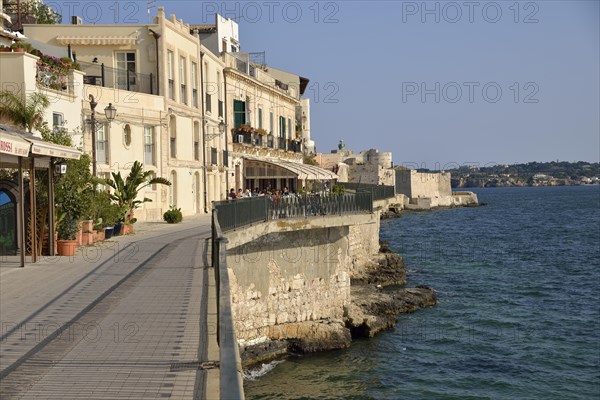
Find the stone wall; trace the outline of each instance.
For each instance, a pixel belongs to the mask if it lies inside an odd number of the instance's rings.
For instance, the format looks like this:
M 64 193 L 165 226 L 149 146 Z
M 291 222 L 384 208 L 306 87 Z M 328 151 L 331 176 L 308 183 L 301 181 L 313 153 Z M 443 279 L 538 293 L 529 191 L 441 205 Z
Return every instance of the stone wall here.
M 421 173 L 416 171 L 403 168 L 396 168 L 395 172 L 396 178 L 395 177 L 396 193 L 405 195 L 410 198 L 432 198 L 449 197 L 452 195 L 451 186 L 451 176 L 449 172 L 427 173 Z
M 350 302 L 350 271 L 369 259 L 372 252 L 378 252 L 379 226 L 379 217 L 376 213 L 357 216 L 329 217 L 301 220 L 281 220 L 264 223 L 228 234 L 228 262 L 232 299 L 232 309 L 237 337 L 241 344 L 270 339 L 282 339 L 281 326 L 292 327 L 298 332 L 298 323 L 312 323 L 316 321 L 342 321 L 344 306 Z M 289 332 L 285 332 L 286 339 L 294 335 Z

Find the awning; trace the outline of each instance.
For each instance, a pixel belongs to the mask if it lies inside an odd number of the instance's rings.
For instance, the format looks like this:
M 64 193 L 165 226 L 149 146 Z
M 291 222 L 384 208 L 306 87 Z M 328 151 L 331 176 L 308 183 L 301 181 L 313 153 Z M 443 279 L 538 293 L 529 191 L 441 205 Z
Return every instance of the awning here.
M 281 160 L 269 160 L 250 158 L 246 157 L 244 165 L 245 173 L 245 177 L 257 179 L 266 178 L 268 179 L 273 177 L 268 168 L 264 168 L 263 165 L 270 165 L 278 167 L 290 172 L 295 175 L 298 180 L 317 180 L 321 181 L 334 180 L 340 179 L 337 175 L 331 171 L 313 165 L 297 163 Z
M 60 36 L 56 38 L 56 39 L 59 44 L 64 45 L 78 45 L 83 46 L 87 45 L 91 46 L 104 45 L 111 46 L 118 45 L 116 46 L 129 45 L 133 46 L 136 45 L 137 37 L 133 36 Z
M 29 157 L 30 153 L 35 155 L 59 158 L 79 159 L 82 153 L 77 149 L 48 142 L 36 137 L 29 133 L 22 131 L 10 126 L 0 124 L 0 153 L 23 157 Z
M 28 138 L 27 140 L 32 143 L 31 149 L 31 153 L 33 154 L 52 157 L 59 158 L 75 159 L 79 159 L 81 155 L 80 151 L 74 148 L 64 146 L 35 139 Z
M 5 131 L 0 131 L 0 153 L 18 156 L 21 157 L 28 157 L 31 144 L 25 139 L 18 136 Z

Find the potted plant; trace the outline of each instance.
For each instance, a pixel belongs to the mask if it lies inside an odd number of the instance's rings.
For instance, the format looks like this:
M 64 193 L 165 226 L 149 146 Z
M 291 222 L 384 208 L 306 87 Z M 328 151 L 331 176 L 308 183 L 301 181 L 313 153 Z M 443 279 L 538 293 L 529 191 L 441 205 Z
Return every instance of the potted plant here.
M 70 216 L 66 216 L 61 222 L 58 226 L 58 254 L 62 256 L 74 256 L 75 253 L 78 247 L 78 243 L 76 239 L 77 234 L 78 230 L 78 224 L 76 220 Z
M 12 52 L 12 50 L 10 46 L 6 46 L 2 45 L 0 47 L 0 52 Z
M 141 190 L 146 187 L 155 184 L 160 184 L 170 186 L 171 182 L 166 179 L 159 177 L 152 178 L 152 171 L 143 171 L 143 164 L 138 161 L 135 161 L 125 181 L 120 172 L 112 174 L 113 179 L 108 179 L 104 182 L 115 191 L 109 194 L 110 198 L 116 203 L 121 213 L 121 218 L 119 218 L 119 222 L 126 225 L 131 225 L 135 223 L 134 210 L 146 202 L 150 202 L 152 199 L 146 198 L 138 200 L 138 195 Z
M 25 53 L 25 47 L 22 43 L 18 42 L 16 42 L 11 45 L 11 49 L 16 53 Z

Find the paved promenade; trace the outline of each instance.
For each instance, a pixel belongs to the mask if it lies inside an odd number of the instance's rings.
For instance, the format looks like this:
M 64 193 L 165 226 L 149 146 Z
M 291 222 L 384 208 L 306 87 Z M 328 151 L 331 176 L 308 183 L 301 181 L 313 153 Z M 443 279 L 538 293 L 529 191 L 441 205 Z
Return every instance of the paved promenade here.
M 207 263 L 208 257 L 205 239 L 210 236 L 210 216 L 187 217 L 182 224 L 137 223 L 135 235 L 115 238 L 95 246 L 82 247 L 75 257 L 42 258 L 41 262 L 18 268 L 14 258 L 0 257 L 0 399 L 65 399 L 218 398 L 218 371 L 212 362 L 217 360 L 214 276 Z

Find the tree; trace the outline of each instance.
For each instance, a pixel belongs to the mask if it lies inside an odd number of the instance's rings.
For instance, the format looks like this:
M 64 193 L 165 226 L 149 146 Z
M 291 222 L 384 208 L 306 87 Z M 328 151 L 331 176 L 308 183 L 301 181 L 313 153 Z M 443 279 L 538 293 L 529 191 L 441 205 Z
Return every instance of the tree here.
M 124 181 L 120 171 L 112 174 L 113 179 L 108 179 L 104 182 L 115 191 L 110 194 L 111 199 L 116 202 L 118 206 L 125 212 L 124 219 L 126 223 L 134 223 L 135 219 L 133 215 L 134 210 L 142 204 L 146 202 L 151 202 L 152 200 L 148 198 L 143 198 L 143 200 L 137 200 L 139 192 L 145 187 L 156 184 L 160 184 L 170 186 L 171 182 L 165 178 L 157 177 L 152 177 L 152 171 L 143 171 L 143 165 L 139 161 L 135 161 L 127 177 Z
M 0 94 L 0 116 L 8 119 L 21 128 L 26 128 L 29 133 L 42 124 L 44 110 L 50 105 L 50 101 L 44 94 L 38 93 L 33 93 L 25 99 L 18 95 L 10 91 L 2 91 Z

